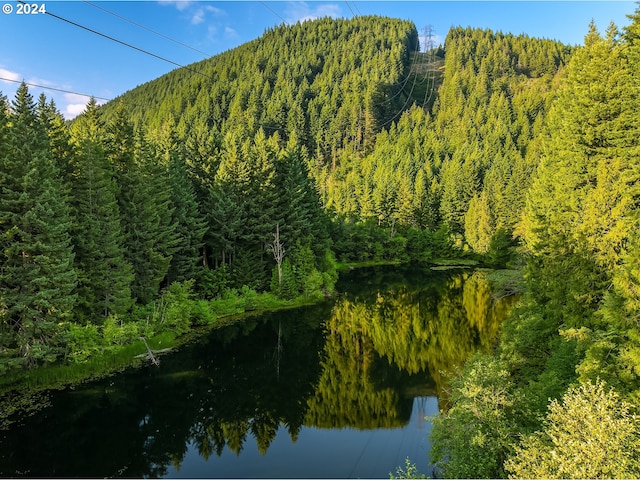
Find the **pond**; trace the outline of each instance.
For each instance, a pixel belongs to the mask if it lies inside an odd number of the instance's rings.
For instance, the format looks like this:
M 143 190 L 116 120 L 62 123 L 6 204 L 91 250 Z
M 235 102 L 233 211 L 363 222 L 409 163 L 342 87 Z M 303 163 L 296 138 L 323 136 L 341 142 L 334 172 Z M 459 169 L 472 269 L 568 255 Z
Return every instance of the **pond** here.
M 513 299 L 492 300 L 490 286 L 483 271 L 440 272 L 404 267 L 377 267 L 353 270 L 341 276 L 335 298 L 313 306 L 253 316 L 228 327 L 213 330 L 205 337 L 163 357 L 159 367 L 151 365 L 46 395 L 46 406 L 0 432 L 0 476 L 222 478 L 387 478 L 409 458 L 424 474 L 431 475 L 428 456 L 430 424 L 425 417 L 435 415 L 446 403 L 444 374 L 479 349 L 488 349 L 496 342 L 500 325 Z

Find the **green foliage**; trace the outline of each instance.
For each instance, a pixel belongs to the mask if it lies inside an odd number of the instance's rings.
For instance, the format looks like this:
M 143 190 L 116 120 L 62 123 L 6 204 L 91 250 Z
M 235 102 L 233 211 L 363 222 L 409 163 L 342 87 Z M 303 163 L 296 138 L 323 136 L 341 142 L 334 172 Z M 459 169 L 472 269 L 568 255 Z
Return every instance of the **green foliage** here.
M 500 228 L 492 235 L 486 257 L 486 262 L 495 267 L 506 267 L 514 255 L 513 248 L 513 242 L 508 232 L 504 228 Z
M 104 338 L 98 326 L 94 324 L 80 325 L 76 323 L 70 322 L 67 325 L 69 337 L 70 337 L 68 344 L 69 352 L 66 357 L 72 362 L 77 363 L 83 362 L 101 351 L 102 342 Z
M 103 144 L 104 132 L 95 100 L 89 102 L 85 114 L 74 124 L 72 133 L 76 154 L 73 159 L 73 175 L 70 183 L 73 193 L 70 203 L 75 220 L 72 230 L 78 280 L 76 313 L 81 320 L 98 324 L 109 315 L 122 315 L 128 311 L 132 303 L 130 286 L 133 279 L 133 272 L 130 264 L 125 261 L 122 220 L 117 200 L 118 188 L 113 178 L 115 172 L 113 166 L 108 162 Z
M 289 299 L 289 300 L 294 298 L 298 295 L 299 285 L 293 268 L 289 259 L 286 257 L 281 266 L 282 276 L 282 280 L 280 282 L 276 266 L 274 267 L 271 280 L 271 291 L 280 298 Z
M 403 479 L 426 479 L 427 477 L 423 474 L 419 472 L 415 464 L 411 462 L 408 456 L 405 460 L 405 467 L 397 467 L 395 474 L 390 473 L 390 480 Z
M 132 121 L 156 129 L 162 125 L 168 113 L 179 120 L 177 132 L 191 132 L 201 129 L 203 125 L 217 129 L 224 136 L 234 129 L 245 138 L 252 138 L 261 128 L 270 133 L 276 132 L 285 140 L 295 137 L 324 164 L 330 164 L 344 148 L 367 151 L 381 125 L 388 124 L 403 106 L 410 103 L 399 85 L 409 64 L 409 52 L 416 51 L 418 44 L 417 30 L 411 22 L 379 17 L 360 17 L 349 20 L 327 18 L 293 25 L 282 25 L 266 31 L 263 37 L 217 56 L 193 65 L 191 69 L 178 70 L 126 93 L 121 99 L 128 105 L 132 105 Z M 116 116 L 116 104 L 104 107 L 107 117 Z M 158 105 L 157 109 L 141 108 L 152 103 Z M 193 68 L 204 75 L 193 75 Z
M 544 429 L 525 437 L 505 464 L 505 468 L 513 478 L 637 478 L 640 474 L 640 460 L 638 456 L 640 449 L 640 419 L 632 412 L 634 407 L 622 400 L 615 390 L 607 388 L 603 381 L 570 388 L 564 396 L 561 403 L 555 400 L 550 403 Z
M 258 300 L 257 292 L 245 285 L 240 289 L 240 294 L 243 301 L 243 306 L 245 311 L 250 311 L 256 309 L 258 305 Z
M 541 158 L 527 192 L 522 219 L 516 231 L 524 241 L 527 263 L 525 274 L 527 291 L 521 304 L 504 324 L 501 342 L 495 356 L 515 384 L 506 398 L 520 408 L 516 421 L 503 418 L 503 427 L 525 436 L 521 446 L 503 445 L 490 476 L 504 476 L 503 467 L 516 477 L 588 478 L 638 476 L 638 421 L 630 412 L 637 407 L 639 387 L 636 282 L 637 250 L 636 246 L 638 182 L 638 115 L 639 97 L 635 46 L 612 25 L 603 39 L 592 23 L 582 48 L 577 49 L 558 84 L 559 88 L 546 122 L 534 124 L 541 136 L 512 168 L 494 162 L 483 181 L 497 226 L 508 229 L 514 219 L 504 208 L 506 196 L 499 191 L 509 192 L 509 175 L 517 174 L 526 185 L 527 160 L 536 152 Z M 437 457 L 456 467 L 462 463 L 484 465 L 483 460 L 468 459 L 470 454 L 440 433 L 436 434 L 435 450 L 450 455 Z M 509 252 L 508 236 L 496 237 L 495 253 L 490 256 L 503 263 L 500 252 Z M 599 378 L 604 378 L 635 405 L 624 403 L 613 390 L 606 391 Z M 548 399 L 552 399 L 546 423 L 540 424 Z M 482 473 L 459 470 L 454 475 L 486 476 Z M 478 382 L 466 377 L 461 386 L 471 388 Z M 496 408 L 488 404 L 479 410 L 487 416 Z M 583 387 L 566 389 L 580 377 Z M 477 208 L 468 210 L 467 216 L 476 215 Z M 537 61 L 533 70 L 545 69 Z M 505 453 L 512 456 L 504 466 Z M 637 29 L 633 21 L 629 31 Z M 453 413 L 459 412 L 454 401 Z
M 227 265 L 225 263 L 219 267 L 214 269 L 203 268 L 198 270 L 196 278 L 195 288 L 201 298 L 210 299 L 220 297 L 227 288 L 230 280 Z
M 447 257 L 455 254 L 457 250 L 452 244 L 452 239 L 446 226 L 434 232 L 412 228 L 395 231 L 391 228 L 381 228 L 371 219 L 363 222 L 345 221 L 339 218 L 332 225 L 331 234 L 333 242 L 333 249 L 338 259 L 344 262 L 359 262 L 377 260 L 397 261 L 401 262 L 412 261 L 428 261 L 437 257 Z
M 159 321 L 163 329 L 171 331 L 178 335 L 188 332 L 191 326 L 191 299 L 194 280 L 183 282 L 173 282 L 157 301 L 158 309 L 161 313 Z
M 105 346 L 111 346 L 116 345 L 121 346 L 133 343 L 137 341 L 141 333 L 140 330 L 140 324 L 134 322 L 130 322 L 116 316 L 110 316 L 104 320 L 102 327 L 102 336 Z
M 2 97 L 0 118 L 3 140 L 0 159 L 0 290 L 0 331 L 1 347 L 17 353 L 23 365 L 32 366 L 44 362 L 52 362 L 64 352 L 63 339 L 57 325 L 71 316 L 76 300 L 75 289 L 77 280 L 70 234 L 71 220 L 64 188 L 57 165 L 52 158 L 48 134 L 36 114 L 36 108 L 25 84 L 20 85 L 10 114 Z
M 486 193 L 483 191 L 480 196 L 474 196 L 471 200 L 467 211 L 465 215 L 464 224 L 465 239 L 475 252 L 482 254 L 488 253 L 495 228 L 495 221 L 489 207 Z
M 506 364 L 490 356 L 484 355 L 475 355 L 460 373 L 451 383 L 451 408 L 447 412 L 431 418 L 433 424 L 431 461 L 448 478 L 504 478 L 503 462 L 513 449 L 513 439 L 518 431 L 514 419 L 518 411 L 520 399 L 514 395 L 514 384 Z

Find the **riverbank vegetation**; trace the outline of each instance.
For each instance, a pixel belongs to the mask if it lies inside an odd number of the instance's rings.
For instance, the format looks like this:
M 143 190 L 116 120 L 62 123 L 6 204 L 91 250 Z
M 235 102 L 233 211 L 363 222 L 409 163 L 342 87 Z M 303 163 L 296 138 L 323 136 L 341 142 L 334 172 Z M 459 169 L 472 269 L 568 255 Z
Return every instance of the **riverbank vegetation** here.
M 494 276 L 498 295 L 523 294 L 504 326 L 495 352 L 474 357 L 452 382 L 450 410 L 434 421 L 434 460 L 446 476 L 489 477 L 527 474 L 522 451 L 545 457 L 558 414 L 579 404 L 577 397 L 591 394 L 632 411 L 640 405 L 638 186 L 640 139 L 640 12 L 622 32 L 611 24 L 603 36 L 591 24 L 583 47 L 570 47 L 553 41 L 458 27 L 450 29 L 443 48 L 420 52 L 417 30 L 411 22 L 375 17 L 320 20 L 271 29 L 260 39 L 150 82 L 99 108 L 93 100 L 83 115 L 68 124 L 43 95 L 36 104 L 24 84 L 12 102 L 0 99 L 0 372 L 6 374 L 57 362 L 84 362 L 113 348 L 160 335 L 178 336 L 229 313 L 321 298 L 333 292 L 337 262 L 422 262 L 454 258 L 487 266 L 521 270 Z M 632 425 L 620 451 L 628 454 L 638 430 Z M 629 477 L 638 475 L 635 464 L 625 464 Z M 618 420 L 635 423 L 631 414 Z
M 526 292 L 520 304 L 504 323 L 498 348 L 491 355 L 476 355 L 453 380 L 450 410 L 434 420 L 432 458 L 446 477 L 635 478 L 639 476 L 640 424 L 637 414 L 640 403 L 640 347 L 638 329 L 638 176 L 640 161 L 640 123 L 637 113 L 640 103 L 640 11 L 636 11 L 629 26 L 621 32 L 611 24 L 603 37 L 592 23 L 583 46 L 576 51 L 563 74 L 540 141 L 540 160 L 524 200 L 523 212 L 517 227 L 525 259 Z

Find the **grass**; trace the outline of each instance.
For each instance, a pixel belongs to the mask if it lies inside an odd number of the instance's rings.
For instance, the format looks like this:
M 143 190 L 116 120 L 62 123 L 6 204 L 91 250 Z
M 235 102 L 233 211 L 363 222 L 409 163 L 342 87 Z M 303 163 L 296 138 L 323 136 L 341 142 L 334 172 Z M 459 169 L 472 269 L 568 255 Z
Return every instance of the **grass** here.
M 84 362 L 74 362 L 44 366 L 29 370 L 22 370 L 4 375 L 0 380 L 0 388 L 4 390 L 23 389 L 56 389 L 111 375 L 131 366 L 138 366 L 145 362 L 141 359 L 136 359 L 135 356 L 148 352 L 142 340 L 133 343 L 109 348 L 104 350 L 100 355 L 93 356 Z M 171 332 L 164 332 L 146 340 L 153 350 L 178 347 L 182 342 Z
M 133 342 L 120 345 L 110 345 L 99 348 L 83 361 L 69 361 L 42 366 L 29 370 L 16 370 L 0 376 L 0 398 L 10 391 L 36 391 L 46 389 L 56 389 L 115 374 L 131 367 L 138 367 L 148 362 L 147 358 L 135 358 L 148 352 L 143 341 L 136 338 Z M 321 295 L 305 297 L 301 296 L 291 300 L 281 299 L 270 293 L 259 293 L 251 292 L 248 296 L 234 295 L 206 302 L 206 322 L 193 322 L 186 333 L 179 335 L 169 329 L 145 339 L 152 350 L 159 350 L 177 348 L 195 338 L 203 335 L 212 328 L 218 328 L 234 323 L 250 316 L 258 315 L 264 312 L 288 309 L 314 304 L 323 299 Z M 192 300 L 180 307 L 187 309 L 202 301 Z
M 475 266 L 479 265 L 479 261 L 473 259 L 465 258 L 460 258 L 448 259 L 438 258 L 430 261 L 434 265 L 442 267 L 463 267 L 461 266 L 468 267 Z
M 366 261 L 348 262 L 336 262 L 336 269 L 339 271 L 345 271 L 357 268 L 361 268 L 378 266 L 395 265 L 400 265 L 407 262 L 402 262 L 398 260 L 364 260 Z
M 488 273 L 486 278 L 491 283 L 494 292 L 493 295 L 494 298 L 503 298 L 512 295 L 518 295 L 524 293 L 526 285 L 522 270 L 516 269 L 502 269 L 500 270 L 495 270 Z

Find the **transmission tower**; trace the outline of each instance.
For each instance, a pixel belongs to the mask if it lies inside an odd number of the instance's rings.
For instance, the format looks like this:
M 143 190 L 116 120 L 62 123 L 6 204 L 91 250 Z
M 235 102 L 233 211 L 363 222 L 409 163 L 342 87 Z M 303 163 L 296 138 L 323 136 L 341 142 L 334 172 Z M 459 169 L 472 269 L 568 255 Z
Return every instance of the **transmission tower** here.
M 434 33 L 435 31 L 433 25 L 428 25 L 426 26 L 425 26 L 423 31 L 425 40 L 425 48 L 424 53 L 425 53 L 429 52 L 435 48 L 435 43 L 433 39 L 434 37 Z

